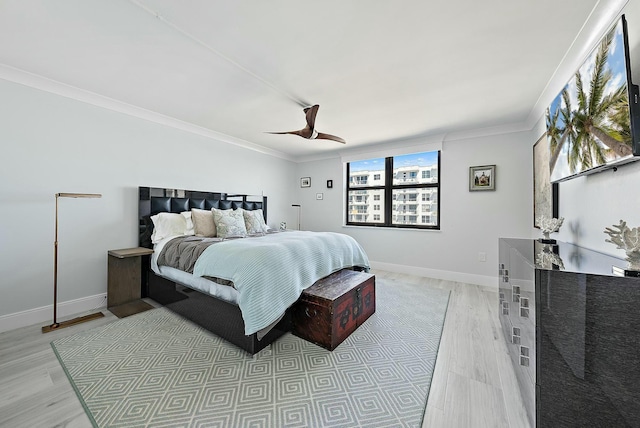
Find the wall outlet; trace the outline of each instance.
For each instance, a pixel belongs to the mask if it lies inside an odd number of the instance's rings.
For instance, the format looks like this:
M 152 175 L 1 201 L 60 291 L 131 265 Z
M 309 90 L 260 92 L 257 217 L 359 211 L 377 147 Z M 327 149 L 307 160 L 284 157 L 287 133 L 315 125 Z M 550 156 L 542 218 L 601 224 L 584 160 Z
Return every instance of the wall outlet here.
M 481 262 L 486 262 L 486 253 L 484 252 L 479 252 L 478 255 L 478 261 Z

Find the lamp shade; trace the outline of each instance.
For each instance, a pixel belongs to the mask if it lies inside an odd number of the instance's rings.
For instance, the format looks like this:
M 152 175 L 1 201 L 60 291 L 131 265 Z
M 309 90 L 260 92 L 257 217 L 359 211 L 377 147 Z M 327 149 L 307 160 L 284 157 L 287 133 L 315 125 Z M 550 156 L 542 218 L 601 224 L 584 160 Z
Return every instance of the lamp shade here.
M 87 193 L 58 193 L 57 192 L 56 197 L 77 198 L 101 198 L 102 196 L 101 194 Z

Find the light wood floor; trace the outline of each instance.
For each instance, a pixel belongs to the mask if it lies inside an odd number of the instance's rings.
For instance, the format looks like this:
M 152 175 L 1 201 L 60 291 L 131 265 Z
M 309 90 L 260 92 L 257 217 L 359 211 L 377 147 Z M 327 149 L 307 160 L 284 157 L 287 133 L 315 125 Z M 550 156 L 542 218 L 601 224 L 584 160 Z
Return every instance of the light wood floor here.
M 528 427 L 524 410 L 517 391 L 517 386 L 498 320 L 497 309 L 497 292 L 473 285 L 374 270 L 378 281 L 398 281 L 415 283 L 450 290 L 451 295 L 429 398 L 423 427 Z M 0 427 L 12 428 L 33 427 L 91 427 L 89 420 L 56 358 L 50 345 L 51 340 L 118 320 L 109 312 L 104 310 L 105 318 L 46 334 L 41 333 L 40 324 L 0 334 Z

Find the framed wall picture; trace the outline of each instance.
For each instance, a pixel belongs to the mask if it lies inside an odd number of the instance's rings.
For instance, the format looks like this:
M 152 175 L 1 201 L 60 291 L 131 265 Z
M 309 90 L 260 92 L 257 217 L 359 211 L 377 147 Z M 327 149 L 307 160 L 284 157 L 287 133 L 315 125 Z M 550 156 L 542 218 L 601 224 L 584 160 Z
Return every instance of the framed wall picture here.
M 542 216 L 549 218 L 558 218 L 559 214 L 559 206 L 558 202 L 559 196 L 559 183 L 550 183 L 550 156 L 549 145 L 546 133 L 544 133 L 533 146 L 533 211 L 534 227 L 541 228 L 538 219 Z
M 304 188 L 307 187 L 311 187 L 311 178 L 309 177 L 302 177 L 300 180 L 300 186 Z
M 323 200 L 323 193 L 316 193 L 316 200 Z
M 496 170 L 496 165 L 486 165 L 482 166 L 472 166 L 469 170 L 469 191 L 491 191 L 495 190 Z
M 333 180 L 329 179 L 330 180 L 327 180 L 326 184 L 327 188 L 333 188 Z

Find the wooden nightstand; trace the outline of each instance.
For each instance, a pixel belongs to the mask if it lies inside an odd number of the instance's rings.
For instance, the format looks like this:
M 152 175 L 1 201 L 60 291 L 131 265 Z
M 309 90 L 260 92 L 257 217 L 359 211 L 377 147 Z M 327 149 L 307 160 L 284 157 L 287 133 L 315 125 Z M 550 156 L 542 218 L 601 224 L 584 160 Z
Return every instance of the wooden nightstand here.
M 141 257 L 145 255 L 149 255 L 153 253 L 152 249 L 140 247 L 131 248 L 108 251 L 108 309 L 117 317 L 121 318 L 153 308 L 154 307 L 141 300 Z

